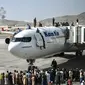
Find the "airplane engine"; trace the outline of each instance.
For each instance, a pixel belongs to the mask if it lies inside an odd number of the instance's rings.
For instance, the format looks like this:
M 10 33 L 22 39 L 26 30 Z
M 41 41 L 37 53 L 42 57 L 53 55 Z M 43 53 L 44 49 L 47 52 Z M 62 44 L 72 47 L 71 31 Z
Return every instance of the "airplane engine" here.
M 6 44 L 9 44 L 10 42 L 10 38 L 6 38 L 5 41 Z

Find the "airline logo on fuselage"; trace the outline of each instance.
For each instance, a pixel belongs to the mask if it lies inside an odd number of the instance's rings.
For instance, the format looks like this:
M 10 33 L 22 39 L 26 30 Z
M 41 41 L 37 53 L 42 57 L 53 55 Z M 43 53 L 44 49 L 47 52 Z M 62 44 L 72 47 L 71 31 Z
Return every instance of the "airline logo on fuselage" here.
M 44 33 L 45 37 L 55 36 L 59 36 L 59 32 L 56 31 L 50 32 L 45 31 Z

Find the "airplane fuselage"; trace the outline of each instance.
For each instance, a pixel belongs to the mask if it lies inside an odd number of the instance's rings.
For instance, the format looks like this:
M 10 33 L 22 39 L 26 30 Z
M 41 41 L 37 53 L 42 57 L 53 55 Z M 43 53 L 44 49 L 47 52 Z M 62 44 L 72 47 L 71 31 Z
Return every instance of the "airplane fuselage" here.
M 37 58 L 44 57 L 57 53 L 63 52 L 64 51 L 65 37 L 63 32 L 60 28 L 52 27 L 39 27 L 41 28 L 37 27 L 39 28 L 28 29 L 30 30 L 24 30 L 14 36 L 8 47 L 8 49 L 12 54 L 21 58 L 28 59 L 33 59 Z

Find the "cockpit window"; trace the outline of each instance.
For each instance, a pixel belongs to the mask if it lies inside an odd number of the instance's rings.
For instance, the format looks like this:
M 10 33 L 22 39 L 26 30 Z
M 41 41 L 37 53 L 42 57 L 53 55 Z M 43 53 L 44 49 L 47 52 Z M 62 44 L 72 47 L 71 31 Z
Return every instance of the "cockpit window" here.
M 31 41 L 31 37 L 23 37 L 21 38 L 13 38 L 12 41 L 15 42 L 30 42 Z

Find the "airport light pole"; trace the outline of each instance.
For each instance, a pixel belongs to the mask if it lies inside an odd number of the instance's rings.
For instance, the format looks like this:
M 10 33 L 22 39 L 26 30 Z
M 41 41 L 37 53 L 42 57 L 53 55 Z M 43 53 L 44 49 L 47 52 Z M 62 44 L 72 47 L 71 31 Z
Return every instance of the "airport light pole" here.
M 4 20 L 6 16 L 5 17 L 6 12 L 4 8 L 5 7 L 0 7 L 0 17 L 2 21 L 3 24 L 4 22 Z
M 6 15 L 5 17 L 6 12 L 4 8 L 5 7 L 0 7 L 0 16 L 2 20 L 5 19 Z

